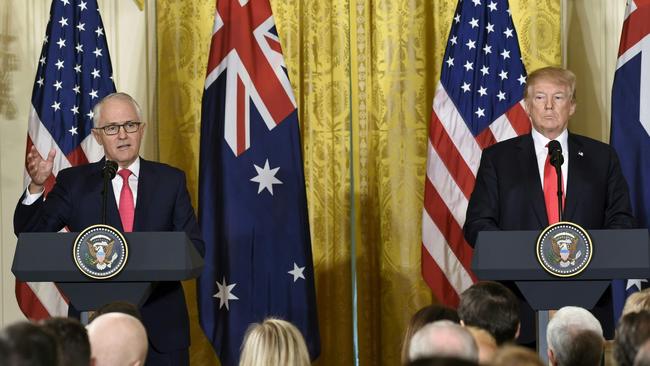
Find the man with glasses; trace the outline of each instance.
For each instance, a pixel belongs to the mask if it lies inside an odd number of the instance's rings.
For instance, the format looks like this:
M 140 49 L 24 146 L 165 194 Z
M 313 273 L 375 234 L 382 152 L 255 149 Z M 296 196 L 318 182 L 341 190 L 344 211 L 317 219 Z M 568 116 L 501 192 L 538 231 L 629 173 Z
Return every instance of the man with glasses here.
M 164 164 L 148 161 L 138 156 L 146 125 L 142 120 L 141 109 L 132 97 L 124 93 L 114 93 L 107 96 L 94 106 L 93 112 L 94 126 L 92 133 L 97 142 L 103 147 L 105 156 L 101 161 L 61 170 L 57 176 L 55 185 L 45 201 L 43 195 L 45 182 L 52 172 L 56 150 L 51 150 L 44 160 L 33 146 L 27 157 L 27 169 L 31 182 L 17 205 L 14 215 L 14 229 L 16 233 L 34 231 L 58 231 L 65 227 L 74 232 L 80 231 L 91 225 L 101 223 L 103 182 L 102 169 L 107 159 L 118 163 L 118 172 L 109 185 L 109 193 L 106 211 L 106 223 L 124 232 L 137 231 L 185 231 L 201 255 L 204 255 L 204 245 L 187 189 L 185 175 L 182 171 Z M 189 365 L 189 323 L 183 291 L 180 282 L 159 282 L 141 309 L 142 319 L 147 331 L 150 344 L 146 365 L 170 364 L 175 365 Z

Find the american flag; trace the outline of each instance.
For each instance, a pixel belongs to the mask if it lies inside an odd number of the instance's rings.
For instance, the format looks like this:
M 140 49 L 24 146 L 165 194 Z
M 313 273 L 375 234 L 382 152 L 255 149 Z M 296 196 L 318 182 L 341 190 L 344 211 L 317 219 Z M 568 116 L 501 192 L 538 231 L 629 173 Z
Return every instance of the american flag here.
M 461 0 L 457 5 L 442 65 L 441 79 L 436 88 L 429 132 L 428 156 L 422 227 L 422 251 L 421 262 L 423 277 L 439 301 L 450 306 L 458 305 L 458 295 L 476 280 L 470 268 L 472 255 L 472 249 L 464 239 L 462 230 L 469 198 L 473 189 L 482 150 L 494 143 L 530 132 L 530 122 L 521 104 L 526 80 L 526 73 L 521 57 L 517 36 L 507 0 Z
M 46 193 L 53 187 L 56 174 L 62 169 L 72 166 L 97 161 L 103 156 L 103 149 L 94 140 L 91 135 L 93 107 L 102 97 L 115 91 L 109 54 L 103 25 L 96 0 L 53 0 L 46 32 L 36 74 L 32 95 L 32 107 L 30 112 L 27 141 L 27 152 L 33 144 L 44 158 L 53 147 L 56 151 L 53 174 L 46 183 Z M 29 319 L 42 319 L 51 316 L 67 316 L 68 310 L 67 302 L 53 283 L 25 283 L 16 281 L 16 295 L 19 307 Z M 29 177 L 25 174 L 25 187 L 30 183 Z
M 650 106 L 647 102 L 650 97 L 648 93 L 650 82 L 650 45 L 648 36 L 650 32 L 650 25 L 647 20 L 650 16 L 650 1 L 646 0 L 628 1 L 624 20 L 612 93 L 612 114 L 610 142 L 620 157 L 621 167 L 628 184 L 634 213 L 642 227 L 650 227 Z M 620 316 L 625 300 L 629 294 L 640 290 L 642 282 L 647 280 L 616 280 L 612 285 L 615 322 Z
M 199 220 L 206 246 L 205 265 L 197 287 L 200 321 L 203 330 L 212 343 L 223 365 L 237 365 L 244 333 L 249 325 L 272 315 L 290 321 L 299 328 L 305 338 L 312 358 L 318 356 L 320 347 L 315 297 L 314 277 L 297 111 L 269 1 L 218 0 L 202 108 L 200 165 L 199 174 Z

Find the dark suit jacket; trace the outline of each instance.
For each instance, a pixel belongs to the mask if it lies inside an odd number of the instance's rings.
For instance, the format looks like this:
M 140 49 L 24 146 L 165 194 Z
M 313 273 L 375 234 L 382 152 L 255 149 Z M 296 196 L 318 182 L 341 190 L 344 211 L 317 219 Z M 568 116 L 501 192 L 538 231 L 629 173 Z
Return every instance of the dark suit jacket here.
M 546 227 L 548 223 L 542 186 L 539 174 L 532 136 L 527 134 L 498 143 L 483 151 L 474 190 L 469 201 L 464 228 L 465 239 L 473 247 L 479 231 L 500 230 L 537 230 Z M 618 158 L 614 150 L 607 144 L 582 136 L 569 133 L 568 140 L 568 175 L 563 220 L 576 223 L 587 229 L 635 228 L 635 221 L 632 214 L 627 184 L 622 174 Z
M 14 229 L 16 234 L 27 231 L 54 232 L 66 227 L 73 232 L 78 232 L 91 225 L 101 222 L 103 180 L 102 175 L 103 160 L 99 162 L 65 169 L 59 172 L 55 185 L 46 200 L 40 199 L 32 205 L 22 205 L 22 196 L 14 212 Z M 133 231 L 186 231 L 199 253 L 204 254 L 204 245 L 187 189 L 184 172 L 164 164 L 152 162 L 140 159 L 141 163 L 138 181 L 138 190 Z M 160 353 L 188 347 L 190 342 L 188 316 L 182 287 L 179 282 L 159 282 L 141 309 L 144 324 L 147 330 L 150 342 Z M 114 196 L 112 185 L 108 183 L 109 190 L 107 201 L 107 223 L 121 231 L 123 230 Z

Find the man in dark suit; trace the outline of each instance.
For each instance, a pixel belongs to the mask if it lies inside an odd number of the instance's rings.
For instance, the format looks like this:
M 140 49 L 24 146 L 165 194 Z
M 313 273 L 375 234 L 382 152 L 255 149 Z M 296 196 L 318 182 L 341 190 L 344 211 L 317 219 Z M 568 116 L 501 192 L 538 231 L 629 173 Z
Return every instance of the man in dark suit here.
M 92 132 L 97 142 L 104 147 L 105 159 L 115 161 L 118 165 L 118 171 L 108 188 L 106 223 L 122 231 L 185 231 L 201 255 L 204 255 L 204 245 L 187 189 L 184 172 L 164 164 L 147 161 L 139 157 L 139 150 L 146 124 L 142 121 L 140 108 L 135 100 L 125 93 L 114 93 L 101 100 L 93 110 L 95 127 Z M 98 162 L 61 170 L 58 175 L 54 186 L 45 201 L 43 195 L 43 185 L 51 173 L 56 152 L 52 149 L 45 160 L 33 147 L 27 157 L 27 170 L 32 180 L 18 204 L 14 216 L 14 229 L 16 234 L 27 231 L 57 231 L 65 227 L 75 232 L 102 221 L 103 160 Z M 150 344 L 146 365 L 170 364 L 175 365 L 189 365 L 189 323 L 183 291 L 180 282 L 159 282 L 141 309 L 142 319 L 147 331 Z
M 609 145 L 586 137 L 570 133 L 567 128 L 569 119 L 575 112 L 575 76 L 571 71 L 554 67 L 548 67 L 537 70 L 528 76 L 526 89 L 524 94 L 525 106 L 533 127 L 531 133 L 498 143 L 483 151 L 474 189 L 468 205 L 464 230 L 466 240 L 474 247 L 479 231 L 508 230 L 540 230 L 558 220 L 557 209 L 557 183 L 550 197 L 545 197 L 544 182 L 558 182 L 556 174 L 550 180 L 548 175 L 557 173 L 547 168 L 548 152 L 547 144 L 553 139 L 561 144 L 564 162 L 561 167 L 562 182 L 564 195 L 563 221 L 571 221 L 587 229 L 611 229 L 636 227 L 632 213 L 627 184 L 622 174 L 617 154 Z M 525 320 L 522 316 L 522 333 Z

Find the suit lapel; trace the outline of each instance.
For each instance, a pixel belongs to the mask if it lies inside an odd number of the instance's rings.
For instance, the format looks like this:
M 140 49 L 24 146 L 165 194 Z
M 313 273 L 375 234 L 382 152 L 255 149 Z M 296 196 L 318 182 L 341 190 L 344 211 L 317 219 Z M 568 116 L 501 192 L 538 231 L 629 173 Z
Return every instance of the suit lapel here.
M 586 173 L 584 164 L 585 162 L 582 149 L 580 142 L 576 140 L 572 134 L 569 134 L 568 143 L 568 155 L 569 157 L 567 189 L 566 188 L 565 205 L 563 218 L 566 222 L 572 220 L 580 198 L 580 187 L 584 185 L 588 178 L 585 174 Z
M 532 136 L 529 133 L 518 142 L 519 153 L 517 154 L 521 171 L 523 176 L 521 177 L 529 188 L 530 203 L 537 218 L 541 226 L 546 227 L 548 223 L 542 186 L 541 185 Z

